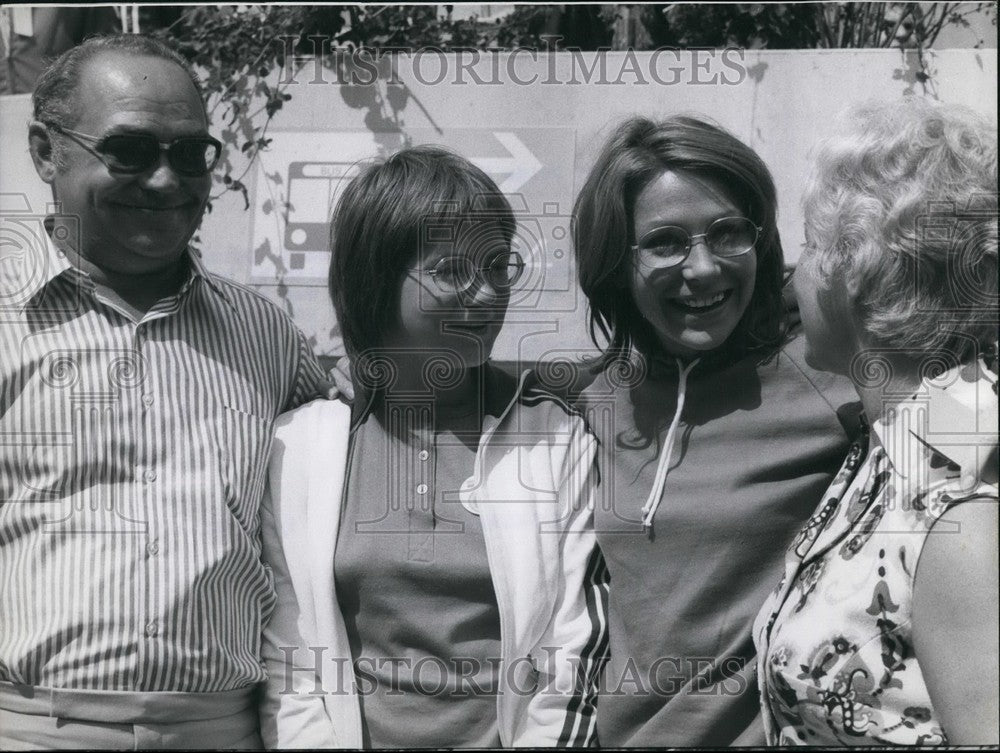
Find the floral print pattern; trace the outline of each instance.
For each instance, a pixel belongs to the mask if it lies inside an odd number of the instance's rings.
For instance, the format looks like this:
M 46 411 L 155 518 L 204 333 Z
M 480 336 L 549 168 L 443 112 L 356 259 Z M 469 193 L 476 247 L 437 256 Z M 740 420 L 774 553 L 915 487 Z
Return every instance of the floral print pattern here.
M 944 510 L 969 500 L 997 500 L 997 486 L 981 481 L 981 466 L 972 466 L 996 447 L 996 376 L 980 362 L 975 369 L 965 365 L 923 384 L 921 392 L 891 409 L 870 430 L 866 425 L 813 517 L 807 522 L 789 548 L 782 580 L 759 614 L 754 629 L 764 721 L 770 745 L 944 745 L 948 740 L 933 709 L 913 645 L 911 623 L 914 570 L 928 532 Z M 964 445 L 948 443 L 964 430 Z M 968 434 L 976 433 L 977 445 L 969 449 Z

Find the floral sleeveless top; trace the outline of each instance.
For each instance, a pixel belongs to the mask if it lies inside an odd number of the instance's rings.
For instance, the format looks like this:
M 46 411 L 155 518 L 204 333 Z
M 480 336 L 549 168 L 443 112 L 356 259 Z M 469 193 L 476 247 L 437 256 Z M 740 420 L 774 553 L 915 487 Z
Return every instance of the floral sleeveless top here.
M 925 380 L 916 394 L 896 403 L 856 443 L 817 510 L 787 551 L 784 576 L 758 615 L 754 628 L 763 717 L 769 745 L 942 745 L 948 742 L 930 701 L 912 639 L 911 613 L 914 572 L 929 530 L 945 510 L 962 502 L 997 502 L 997 486 L 981 480 L 988 463 L 996 464 L 997 428 L 997 377 L 981 362 L 953 369 L 933 380 Z

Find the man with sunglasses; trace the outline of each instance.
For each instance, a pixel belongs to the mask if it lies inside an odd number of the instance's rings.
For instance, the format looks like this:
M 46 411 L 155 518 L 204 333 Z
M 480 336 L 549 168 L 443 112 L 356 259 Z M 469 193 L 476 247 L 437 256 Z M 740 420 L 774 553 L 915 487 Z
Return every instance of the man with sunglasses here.
M 188 244 L 204 212 L 221 146 L 209 133 L 204 103 L 187 62 L 158 41 L 134 35 L 93 38 L 57 59 L 35 86 L 30 155 L 61 209 L 46 222 L 47 235 L 0 289 L 0 603 L 0 748 L 252 748 L 260 745 L 252 691 L 266 677 L 258 655 L 261 629 L 273 606 L 272 577 L 260 560 L 258 514 L 275 416 L 313 397 L 322 373 L 308 344 L 284 312 L 250 290 L 210 274 Z

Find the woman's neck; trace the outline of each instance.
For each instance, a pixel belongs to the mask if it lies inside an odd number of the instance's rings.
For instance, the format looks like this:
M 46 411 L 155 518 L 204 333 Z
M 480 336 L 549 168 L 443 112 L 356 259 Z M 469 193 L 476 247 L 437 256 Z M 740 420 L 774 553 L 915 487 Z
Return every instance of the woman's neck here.
M 848 374 L 862 403 L 866 415 L 872 423 L 881 418 L 890 407 L 904 400 L 918 390 L 921 382 L 919 364 L 906 356 L 878 351 L 862 350 L 855 354 Z
M 388 395 L 408 394 L 425 396 L 433 402 L 437 424 L 446 426 L 456 422 L 467 423 L 463 419 L 471 420 L 478 425 L 483 415 L 486 396 L 485 382 L 486 375 L 484 366 L 457 366 L 432 354 L 424 356 L 392 358 L 395 369 L 396 378 L 388 391 Z

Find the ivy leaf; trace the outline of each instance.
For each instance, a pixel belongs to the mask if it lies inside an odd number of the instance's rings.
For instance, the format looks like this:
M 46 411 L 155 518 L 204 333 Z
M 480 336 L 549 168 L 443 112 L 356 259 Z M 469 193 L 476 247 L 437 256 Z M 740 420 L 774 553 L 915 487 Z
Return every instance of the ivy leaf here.
M 254 249 L 254 260 L 255 266 L 259 266 L 263 261 L 271 255 L 270 239 L 265 238 L 261 244 Z
M 279 98 L 271 98 L 266 104 L 265 109 L 269 118 L 274 116 L 275 113 L 283 107 L 284 101 Z

